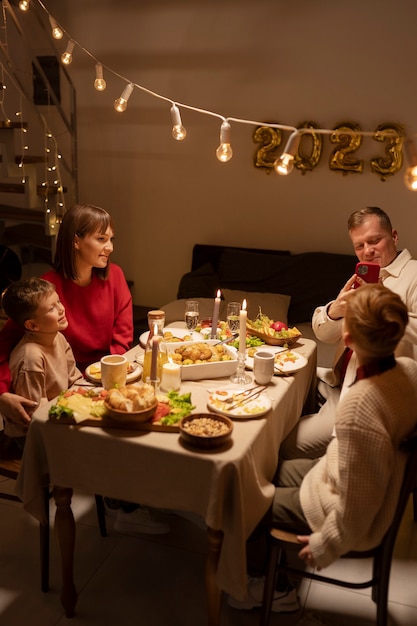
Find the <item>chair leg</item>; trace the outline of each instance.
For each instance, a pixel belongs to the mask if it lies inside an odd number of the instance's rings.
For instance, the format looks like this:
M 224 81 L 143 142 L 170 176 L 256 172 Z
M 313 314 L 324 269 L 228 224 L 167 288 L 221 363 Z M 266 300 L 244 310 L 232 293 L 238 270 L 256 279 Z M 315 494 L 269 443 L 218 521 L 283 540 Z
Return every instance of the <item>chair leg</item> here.
M 262 604 L 260 622 L 260 626 L 268 626 L 270 619 L 271 608 L 277 576 L 277 564 L 281 556 L 281 550 L 277 542 L 272 541 L 269 550 L 269 555 L 265 580 L 263 600 Z
M 107 537 L 107 529 L 106 524 L 105 513 L 104 500 L 102 496 L 95 494 L 96 509 L 98 522 L 101 537 Z
M 40 553 L 41 575 L 41 588 L 42 592 L 49 592 L 49 569 L 50 547 L 50 535 L 49 512 L 49 500 L 50 496 L 48 488 L 45 488 L 43 496 L 44 498 L 44 509 L 47 522 L 44 524 L 40 524 Z

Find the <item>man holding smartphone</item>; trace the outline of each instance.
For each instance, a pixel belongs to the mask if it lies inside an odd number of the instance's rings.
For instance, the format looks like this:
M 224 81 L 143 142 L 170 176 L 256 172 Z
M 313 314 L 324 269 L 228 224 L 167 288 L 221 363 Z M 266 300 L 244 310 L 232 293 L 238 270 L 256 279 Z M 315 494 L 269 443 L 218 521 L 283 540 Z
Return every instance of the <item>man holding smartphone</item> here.
M 342 325 L 347 301 L 352 295 L 353 289 L 367 283 L 362 277 L 355 273 L 350 277 L 334 300 L 314 311 L 312 325 L 317 338 L 323 342 L 337 345 L 332 371 L 318 368 L 319 392 L 323 397 L 324 403 L 317 414 L 303 416 L 299 422 L 284 441 L 280 451 L 282 458 L 291 458 L 302 457 L 315 458 L 322 455 L 332 437 L 335 413 L 338 402 L 355 380 L 357 367 L 356 354 L 346 351 L 342 339 Z M 398 234 L 392 227 L 389 216 L 379 207 L 367 207 L 352 213 L 348 220 L 348 230 L 356 256 L 361 263 L 374 263 L 380 266 L 379 281 L 402 298 L 408 309 L 409 321 L 405 334 L 396 351 L 396 356 L 408 356 L 417 360 L 417 260 L 412 259 L 411 255 L 407 249 L 397 252 Z

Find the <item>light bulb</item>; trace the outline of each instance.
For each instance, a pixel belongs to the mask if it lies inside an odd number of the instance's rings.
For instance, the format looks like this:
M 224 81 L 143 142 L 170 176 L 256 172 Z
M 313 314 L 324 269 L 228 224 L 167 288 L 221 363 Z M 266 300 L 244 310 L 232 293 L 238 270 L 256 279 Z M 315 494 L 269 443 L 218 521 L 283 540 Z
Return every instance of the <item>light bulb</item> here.
M 61 39 L 63 36 L 63 32 L 56 21 L 52 16 L 49 16 L 49 21 L 51 26 L 52 32 L 52 37 L 57 40 Z
M 75 43 L 73 40 L 69 40 L 66 50 L 61 56 L 61 60 L 64 65 L 68 65 L 71 64 L 72 60 L 72 54 L 74 47 Z
M 187 132 L 182 124 L 180 111 L 176 104 L 173 104 L 171 108 L 172 128 L 172 135 L 177 141 L 181 141 L 186 138 Z
M 230 144 L 231 131 L 231 127 L 229 123 L 225 119 L 222 123 L 220 133 L 220 144 L 216 150 L 216 155 L 219 161 L 223 162 L 227 162 L 231 159 L 233 155 L 233 151 Z
M 274 168 L 277 173 L 281 175 L 287 175 L 292 171 L 294 158 L 292 155 L 284 153 L 279 157 L 276 160 L 274 164 Z
M 129 83 L 125 88 L 121 95 L 114 103 L 114 107 L 117 112 L 123 112 L 125 111 L 127 107 L 127 103 L 130 96 L 133 91 L 134 87 L 133 83 Z
M 25 12 L 26 11 L 29 9 L 30 0 L 20 0 L 19 3 L 19 8 L 20 10 Z
M 175 140 L 180 141 L 184 140 L 186 136 L 186 130 L 182 123 L 179 109 L 177 105 L 173 104 L 170 110 L 171 112 L 172 121 L 173 125 L 172 130 L 172 135 Z
M 409 166 L 406 170 L 404 181 L 408 189 L 413 191 L 417 191 L 417 150 L 413 139 L 406 139 L 404 143 L 404 147 L 407 159 Z
M 281 175 L 285 175 L 289 174 L 292 170 L 294 165 L 294 156 L 298 148 L 301 139 L 301 135 L 298 131 L 294 131 L 290 136 L 285 147 L 283 152 L 281 156 L 277 158 L 274 164 L 274 168 L 277 173 Z
M 101 63 L 97 63 L 95 66 L 96 73 L 96 77 L 94 83 L 94 88 L 98 91 L 104 91 L 106 88 L 106 82 L 103 77 L 103 68 Z

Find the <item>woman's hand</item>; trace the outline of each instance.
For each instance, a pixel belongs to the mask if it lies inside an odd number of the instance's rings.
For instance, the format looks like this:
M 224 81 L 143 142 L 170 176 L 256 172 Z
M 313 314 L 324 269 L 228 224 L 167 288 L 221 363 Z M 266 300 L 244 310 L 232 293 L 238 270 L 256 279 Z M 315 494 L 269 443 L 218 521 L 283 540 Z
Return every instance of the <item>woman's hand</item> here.
M 297 540 L 301 543 L 305 544 L 298 554 L 299 558 L 305 561 L 307 565 L 313 567 L 317 567 L 309 544 L 309 536 L 297 536 Z M 321 568 L 316 568 L 319 570 Z
M 22 396 L 8 392 L 4 392 L 0 397 L 0 413 L 7 419 L 15 423 L 28 426 L 31 420 L 31 415 L 33 411 L 38 405 L 37 403 Z M 30 415 L 28 412 L 29 409 Z
M 353 285 L 356 283 L 359 286 L 365 284 L 365 281 L 361 278 L 354 274 L 346 283 L 341 290 L 338 295 L 336 299 L 330 305 L 327 310 L 328 317 L 333 320 L 337 320 L 343 318 L 345 314 L 346 304 L 347 299 L 349 298 L 354 291 Z

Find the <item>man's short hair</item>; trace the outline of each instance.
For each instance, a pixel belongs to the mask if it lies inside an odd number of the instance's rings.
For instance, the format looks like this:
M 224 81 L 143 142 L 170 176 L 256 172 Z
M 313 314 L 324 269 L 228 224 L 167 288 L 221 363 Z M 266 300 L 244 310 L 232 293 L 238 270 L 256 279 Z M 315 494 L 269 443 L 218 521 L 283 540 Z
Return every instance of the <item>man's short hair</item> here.
M 348 220 L 348 229 L 349 231 L 362 225 L 366 220 L 370 216 L 375 215 L 378 217 L 380 224 L 387 232 L 392 233 L 392 225 L 389 217 L 386 212 L 378 207 L 369 206 L 353 212 L 350 216 Z

